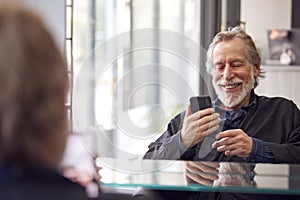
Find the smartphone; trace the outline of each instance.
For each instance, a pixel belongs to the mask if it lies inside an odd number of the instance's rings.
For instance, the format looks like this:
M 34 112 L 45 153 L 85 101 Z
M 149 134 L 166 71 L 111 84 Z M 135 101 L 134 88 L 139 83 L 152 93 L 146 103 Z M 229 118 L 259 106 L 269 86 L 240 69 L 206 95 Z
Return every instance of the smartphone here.
M 200 110 L 201 110 L 212 107 L 212 105 L 210 96 L 193 96 L 195 97 L 191 97 L 190 100 L 191 109 L 192 113 L 194 113 Z

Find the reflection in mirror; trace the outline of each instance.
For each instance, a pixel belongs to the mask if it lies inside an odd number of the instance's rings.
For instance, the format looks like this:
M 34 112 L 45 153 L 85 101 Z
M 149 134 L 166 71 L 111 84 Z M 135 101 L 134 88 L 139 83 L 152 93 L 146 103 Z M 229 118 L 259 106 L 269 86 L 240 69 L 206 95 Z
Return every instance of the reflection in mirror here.
M 185 170 L 186 168 L 186 179 L 188 184 L 200 184 L 205 186 L 222 187 L 255 187 L 256 183 L 254 180 L 255 173 L 254 171 L 255 165 L 244 163 L 222 162 L 218 163 L 214 162 L 200 162 L 186 161 Z
M 199 69 L 200 57 L 205 57 L 206 52 L 199 44 L 200 19 L 199 18 L 200 2 L 195 0 L 147 0 L 131 1 L 127 0 L 113 1 L 97 0 L 86 1 L 74 0 L 74 70 L 73 113 L 73 126 L 74 132 L 81 134 L 93 132 L 97 143 L 97 155 L 112 157 L 126 157 L 130 159 L 141 158 L 146 151 L 149 143 L 154 140 L 165 130 L 167 122 L 176 114 L 183 110 L 187 104 L 189 97 L 198 93 L 199 87 Z

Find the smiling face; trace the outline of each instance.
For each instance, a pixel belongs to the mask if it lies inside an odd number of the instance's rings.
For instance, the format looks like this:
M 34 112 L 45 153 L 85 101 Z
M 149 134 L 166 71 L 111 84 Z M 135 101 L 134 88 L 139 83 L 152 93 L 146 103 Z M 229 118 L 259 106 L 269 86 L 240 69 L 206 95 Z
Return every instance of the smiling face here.
M 250 99 L 251 91 L 254 87 L 255 77 L 258 76 L 260 68 L 255 66 L 251 64 L 247 58 L 246 50 L 246 46 L 243 40 L 238 38 L 233 38 L 235 39 L 219 42 L 215 47 L 212 56 L 214 66 L 212 70 L 213 85 L 216 92 L 218 96 L 222 103 L 222 107 L 226 109 L 234 109 L 239 108 L 242 106 L 248 105 Z

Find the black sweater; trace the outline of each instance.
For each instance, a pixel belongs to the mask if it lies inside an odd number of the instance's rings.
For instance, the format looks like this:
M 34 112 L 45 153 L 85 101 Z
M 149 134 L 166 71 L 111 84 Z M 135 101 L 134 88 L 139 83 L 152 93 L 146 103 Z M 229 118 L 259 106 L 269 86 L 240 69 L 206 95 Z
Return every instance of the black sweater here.
M 251 107 L 242 123 L 240 128 L 251 137 L 260 139 L 268 144 L 275 158 L 275 163 L 300 163 L 300 112 L 296 105 L 292 101 L 279 97 L 271 98 L 263 96 L 257 96 L 257 101 L 255 105 Z M 185 113 L 184 111 L 171 120 L 166 131 L 154 142 L 150 144 L 147 152 L 144 157 L 146 159 L 165 159 L 188 160 L 224 161 L 244 162 L 245 160 L 236 156 L 228 157 L 214 149 L 201 148 L 203 141 L 182 154 L 178 148 L 178 141 Z M 200 151 L 207 151 L 204 154 Z M 200 155 L 206 155 L 201 157 Z

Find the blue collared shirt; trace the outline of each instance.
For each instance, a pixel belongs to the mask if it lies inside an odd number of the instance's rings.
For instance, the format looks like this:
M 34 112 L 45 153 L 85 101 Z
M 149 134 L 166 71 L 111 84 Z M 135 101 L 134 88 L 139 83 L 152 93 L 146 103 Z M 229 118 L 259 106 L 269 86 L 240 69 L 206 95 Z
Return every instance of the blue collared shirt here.
M 222 127 L 222 131 L 233 129 L 237 129 L 240 128 L 242 122 L 245 118 L 248 112 L 257 102 L 257 95 L 252 92 L 250 102 L 247 106 L 243 106 L 240 108 L 235 110 L 227 111 L 223 109 L 220 107 L 221 103 L 219 99 L 217 99 L 213 102 L 213 106 L 216 112 L 220 113 L 221 123 L 220 123 Z M 259 163 L 257 162 L 266 163 L 274 163 L 275 159 L 271 150 L 267 143 L 266 143 L 259 139 L 251 137 L 252 139 L 252 150 L 248 158 L 244 160 L 248 162 Z M 179 139 L 179 147 L 181 152 L 185 152 L 186 150 L 181 141 L 180 136 Z
M 233 129 L 239 129 L 243 120 L 244 120 L 248 112 L 252 107 L 256 105 L 257 101 L 257 95 L 252 92 L 251 95 L 250 103 L 246 106 L 242 106 L 241 108 L 234 110 L 228 111 L 221 108 L 220 105 L 221 103 L 219 99 L 217 99 L 213 103 L 214 109 L 215 107 L 216 112 L 220 113 L 221 123 L 221 125 L 223 125 L 222 131 Z M 274 163 L 275 159 L 271 150 L 267 143 L 266 143 L 259 139 L 251 137 L 252 139 L 252 150 L 248 158 L 244 159 L 247 161 L 250 162 L 259 163 L 257 162 L 266 163 Z

